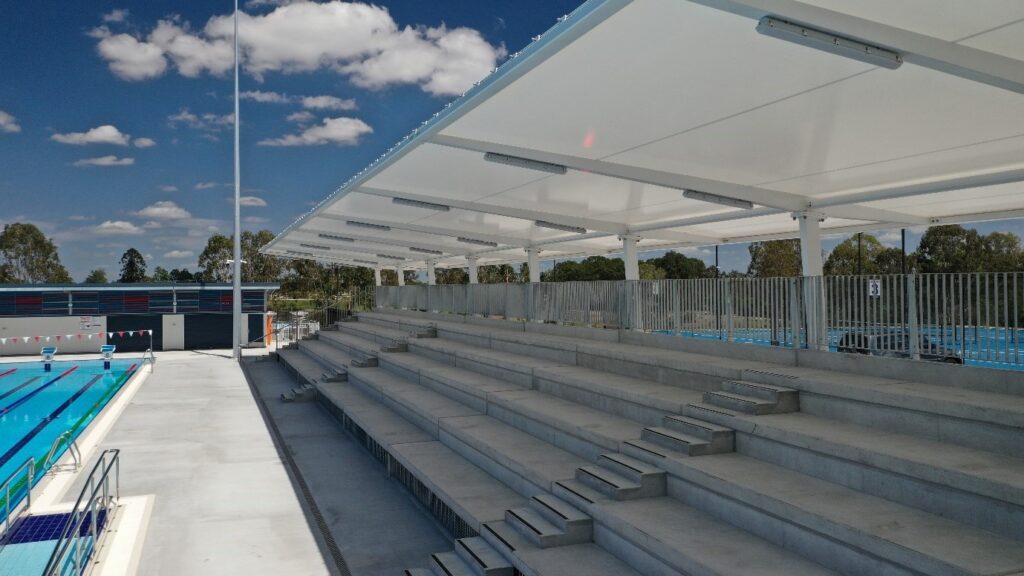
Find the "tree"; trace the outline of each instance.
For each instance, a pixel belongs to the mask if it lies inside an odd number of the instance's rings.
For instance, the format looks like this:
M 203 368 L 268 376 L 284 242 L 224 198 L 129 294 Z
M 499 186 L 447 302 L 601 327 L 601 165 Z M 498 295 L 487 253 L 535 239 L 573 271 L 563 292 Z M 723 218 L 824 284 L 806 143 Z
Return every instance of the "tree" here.
M 248 282 L 273 282 L 279 279 L 284 268 L 283 262 L 275 256 L 259 253 L 261 248 L 273 240 L 274 234 L 268 230 L 262 230 L 258 232 L 243 231 L 241 236 L 242 266 L 242 280 Z
M 134 248 L 129 248 L 123 255 L 120 261 L 121 267 L 121 273 L 118 282 L 123 283 L 136 283 L 145 281 L 146 275 L 146 263 L 142 254 Z
M 481 283 L 510 283 L 519 281 L 519 275 L 511 265 L 507 264 L 501 264 L 499 265 L 492 265 L 480 266 L 478 269 L 478 281 Z
M 757 277 L 776 277 L 797 276 L 801 275 L 802 269 L 801 261 L 800 244 L 799 240 L 777 240 L 775 241 L 755 242 L 750 244 L 748 248 L 751 260 L 748 269 L 748 274 Z
M 188 283 L 195 282 L 196 280 L 195 276 L 187 269 L 172 269 L 169 274 L 171 281 L 179 283 Z
M 232 238 L 218 233 L 213 235 L 209 238 L 206 246 L 198 258 L 198 264 L 201 269 L 202 278 L 204 282 L 219 283 L 229 282 L 231 278 L 231 266 L 227 261 L 233 258 L 233 243 Z
M 915 257 L 921 273 L 936 273 L 977 272 L 985 271 L 985 265 L 983 256 L 985 251 L 983 238 L 974 230 L 968 230 L 956 224 L 930 227 L 922 236 Z
M 1019 237 L 1012 233 L 992 232 L 982 238 L 982 251 L 983 271 L 990 272 L 1010 272 L 1021 271 L 1024 266 L 1024 249 L 1022 249 Z
M 49 239 L 34 225 L 26 223 L 13 223 L 5 225 L 0 237 L 0 276 L 5 282 L 16 283 L 67 283 L 72 281 L 70 275 L 60 261 L 56 245 Z
M 166 269 L 161 266 L 157 266 L 154 270 L 153 276 L 151 277 L 151 281 L 156 282 L 168 282 L 172 281 L 170 274 Z
M 542 274 L 542 280 L 550 282 L 613 280 L 621 280 L 625 278 L 625 267 L 623 261 L 618 258 L 611 259 L 601 256 L 591 256 L 578 262 L 571 260 L 557 263 L 551 270 Z
M 108 283 L 108 279 L 105 270 L 101 268 L 97 268 L 89 272 L 87 276 L 84 281 L 84 283 L 89 284 L 104 284 Z
M 670 251 L 658 258 L 650 259 L 645 261 L 665 271 L 664 277 L 670 279 L 679 279 L 702 278 L 713 277 L 714 275 L 701 259 L 691 258 L 674 251 Z M 641 270 L 641 278 L 643 278 L 643 273 Z
M 457 268 L 441 269 L 439 268 L 435 270 L 435 278 L 437 284 L 468 284 L 469 282 L 468 270 L 464 268 Z
M 666 271 L 649 261 L 642 261 L 638 263 L 639 273 L 639 278 L 642 280 L 661 280 L 666 278 Z

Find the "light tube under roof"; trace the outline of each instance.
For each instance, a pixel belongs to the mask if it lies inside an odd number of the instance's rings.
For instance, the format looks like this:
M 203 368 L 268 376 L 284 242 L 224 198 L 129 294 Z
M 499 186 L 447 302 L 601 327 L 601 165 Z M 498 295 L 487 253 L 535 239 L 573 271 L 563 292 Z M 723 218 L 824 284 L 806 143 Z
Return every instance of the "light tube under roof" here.
M 415 247 L 410 247 L 409 250 L 414 252 L 437 255 L 444 255 L 443 251 L 423 248 Z
M 357 227 L 361 227 L 366 228 L 384 231 L 392 231 L 390 226 L 374 224 L 350 220 L 346 220 L 346 225 Z
M 683 191 L 683 196 L 690 199 L 744 209 L 752 209 L 754 205 L 749 201 L 700 191 L 687 189 Z
M 562 231 L 583 234 L 587 232 L 586 228 L 581 227 L 566 225 L 542 220 L 535 221 L 535 226 L 546 228 Z
M 759 22 L 756 29 L 761 34 L 842 56 L 889 69 L 896 69 L 903 63 L 899 53 L 881 47 L 869 45 L 854 39 L 841 36 L 834 33 L 809 27 L 770 16 L 764 16 Z
M 314 254 L 310 252 L 293 250 L 287 250 L 286 253 L 294 255 L 298 255 L 311 257 L 315 255 Z
M 304 243 L 300 243 L 299 246 L 306 248 L 316 249 L 319 250 L 330 251 L 332 247 L 321 245 Z
M 397 197 L 392 198 L 392 203 L 407 206 L 427 209 L 439 211 L 449 211 L 450 207 L 446 205 Z
M 354 262 L 373 265 L 377 265 L 377 262 L 373 261 L 366 260 L 360 259 L 353 259 L 353 263 Z
M 567 166 L 508 155 L 491 152 L 484 153 L 484 159 L 490 162 L 556 174 L 563 175 L 567 173 Z
M 355 239 L 348 237 L 341 236 L 332 234 L 320 233 L 317 235 L 321 238 L 337 241 L 350 242 L 355 242 Z
M 462 243 L 478 245 L 483 246 L 493 247 L 497 247 L 499 243 L 488 241 L 465 237 L 458 237 L 457 241 Z
M 407 259 L 397 256 L 393 256 L 385 254 L 375 254 L 378 258 L 394 260 L 399 260 L 403 261 Z

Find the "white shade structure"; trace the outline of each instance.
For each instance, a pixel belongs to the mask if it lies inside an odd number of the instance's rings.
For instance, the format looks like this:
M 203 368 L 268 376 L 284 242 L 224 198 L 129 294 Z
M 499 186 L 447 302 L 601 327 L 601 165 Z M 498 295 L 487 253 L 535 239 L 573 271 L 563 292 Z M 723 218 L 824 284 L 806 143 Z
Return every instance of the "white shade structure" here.
M 442 267 L 524 262 L 538 250 L 542 259 L 623 252 L 624 237 L 637 251 L 801 237 L 801 221 L 812 220 L 803 237 L 873 229 L 1024 217 L 1024 3 L 1013 0 L 964 3 L 909 0 L 899 3 L 859 0 L 590 0 L 302 217 L 263 249 L 267 253 L 358 266 L 422 269 L 431 261 Z M 765 16 L 897 56 L 894 67 L 875 64 L 757 31 Z

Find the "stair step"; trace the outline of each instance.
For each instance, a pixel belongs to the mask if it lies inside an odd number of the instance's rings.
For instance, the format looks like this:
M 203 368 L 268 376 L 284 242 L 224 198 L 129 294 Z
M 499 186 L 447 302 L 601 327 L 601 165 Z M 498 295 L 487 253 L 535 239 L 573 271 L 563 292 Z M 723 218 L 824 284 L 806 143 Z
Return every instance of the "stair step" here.
M 511 564 L 493 547 L 480 536 L 456 540 L 455 551 L 474 571 L 478 576 L 513 576 L 514 570 Z
M 578 468 L 576 472 L 576 479 L 609 497 L 619 500 L 626 500 L 664 494 L 664 484 L 660 494 L 652 494 L 645 492 L 644 486 L 630 478 L 601 466 L 587 466 Z
M 473 568 L 462 559 L 459 555 L 454 552 L 439 553 L 431 554 L 431 568 L 436 576 L 475 576 Z
M 733 417 L 739 416 L 739 412 L 704 402 L 699 403 L 689 403 L 684 408 L 684 413 L 688 416 L 696 419 L 705 420 L 721 425 L 728 425 Z
M 552 488 L 553 494 L 558 497 L 583 510 L 595 503 L 607 499 L 605 495 L 576 480 L 560 480 L 553 483 Z
M 730 393 L 772 401 L 783 407 L 788 412 L 797 411 L 799 407 L 799 391 L 795 389 L 753 382 L 738 380 L 723 381 L 723 390 Z
M 403 571 L 404 576 L 434 576 L 434 572 L 429 569 L 407 569 Z
M 651 477 L 663 476 L 665 473 L 660 469 L 642 461 L 620 453 L 606 453 L 600 455 L 597 462 L 598 465 L 624 476 L 638 483 L 643 484 Z
M 754 415 L 760 415 L 776 413 L 779 406 L 776 402 L 755 397 L 742 395 L 723 391 L 710 391 L 704 393 L 704 402 L 736 411 Z
M 569 542 L 568 534 L 544 518 L 536 511 L 531 508 L 514 508 L 506 511 L 505 517 L 507 522 L 523 536 L 534 544 L 542 548 L 548 548 L 577 542 Z
M 728 427 L 722 426 L 703 420 L 682 415 L 671 414 L 663 417 L 662 424 L 664 427 L 717 444 L 722 441 L 727 441 L 731 444 L 734 434 L 734 430 Z
M 584 542 L 591 541 L 593 537 L 593 522 L 590 517 L 560 498 L 546 494 L 539 494 L 532 497 L 529 502 L 530 506 L 543 517 L 568 535 L 570 539 L 574 541 Z
M 699 456 L 712 453 L 711 445 L 708 441 L 664 427 L 649 427 L 642 430 L 641 440 L 652 443 L 689 456 Z

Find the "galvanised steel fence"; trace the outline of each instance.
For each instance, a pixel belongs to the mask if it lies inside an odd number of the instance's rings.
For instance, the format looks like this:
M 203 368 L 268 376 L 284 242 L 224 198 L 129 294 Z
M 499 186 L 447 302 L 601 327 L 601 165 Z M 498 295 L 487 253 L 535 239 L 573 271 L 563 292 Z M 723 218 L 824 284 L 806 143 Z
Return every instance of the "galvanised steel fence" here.
M 525 284 L 423 285 L 377 287 L 373 306 L 594 327 L 636 330 L 748 343 L 977 364 L 1024 365 L 1024 272 L 1007 273 L 929 274 L 776 278 L 727 278 L 707 279 L 574 282 Z

